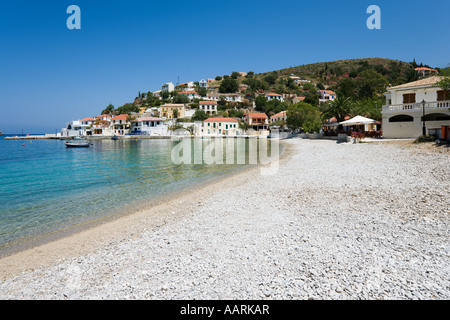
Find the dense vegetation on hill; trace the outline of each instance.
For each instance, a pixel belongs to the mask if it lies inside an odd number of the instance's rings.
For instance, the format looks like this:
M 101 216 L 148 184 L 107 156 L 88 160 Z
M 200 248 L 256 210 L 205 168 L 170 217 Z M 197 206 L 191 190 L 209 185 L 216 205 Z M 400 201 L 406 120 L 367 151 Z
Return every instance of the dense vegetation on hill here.
M 317 128 L 322 120 L 335 117 L 340 121 L 346 116 L 362 115 L 377 120 L 381 120 L 381 108 L 385 102 L 384 93 L 387 87 L 414 81 L 419 79 L 419 74 L 414 68 L 428 65 L 419 64 L 415 61 L 409 62 L 380 58 L 365 58 L 316 63 L 256 74 L 252 70 L 244 74 L 234 71 L 229 75 L 219 75 L 215 77 L 216 81 L 207 85 L 217 85 L 219 93 L 241 93 L 244 98 L 242 102 L 228 102 L 224 100 L 219 101 L 218 111 L 223 116 L 243 117 L 246 111 L 253 110 L 264 112 L 269 116 L 285 110 L 290 110 L 291 117 L 295 117 L 293 111 L 307 113 L 303 118 L 314 124 L 313 128 Z M 199 99 L 190 100 L 186 97 L 179 94 L 185 88 L 181 88 L 171 93 L 163 93 L 160 99 L 154 96 L 152 92 L 140 93 L 133 103 L 128 103 L 118 108 L 110 105 L 101 113 L 118 114 L 136 112 L 141 108 L 157 107 L 164 103 L 190 103 L 191 107 L 197 107 Z M 319 104 L 319 90 L 333 90 L 338 97 L 334 102 Z M 285 96 L 285 101 L 281 102 L 277 100 L 267 101 L 265 93 L 277 93 Z M 204 98 L 207 93 L 205 88 L 201 88 L 196 81 L 194 89 Z M 298 96 L 305 97 L 304 101 L 293 107 L 292 97 Z M 292 78 L 297 77 L 310 82 L 298 84 Z M 202 120 L 206 116 L 199 111 L 194 118 Z M 302 121 L 294 121 L 296 125 L 291 125 L 292 129 Z M 447 71 L 434 68 L 443 73 Z

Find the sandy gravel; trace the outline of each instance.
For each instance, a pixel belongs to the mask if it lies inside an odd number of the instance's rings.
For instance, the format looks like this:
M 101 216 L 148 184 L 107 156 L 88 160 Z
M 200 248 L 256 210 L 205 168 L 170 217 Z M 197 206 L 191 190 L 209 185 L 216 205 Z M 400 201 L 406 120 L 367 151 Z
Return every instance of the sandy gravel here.
M 293 139 L 284 141 L 287 147 L 276 176 L 264 176 L 255 168 L 185 194 L 177 198 L 54 242 L 0 260 L 0 299 L 450 299 L 450 222 L 450 154 L 446 149 L 390 143 L 338 144 L 332 141 Z

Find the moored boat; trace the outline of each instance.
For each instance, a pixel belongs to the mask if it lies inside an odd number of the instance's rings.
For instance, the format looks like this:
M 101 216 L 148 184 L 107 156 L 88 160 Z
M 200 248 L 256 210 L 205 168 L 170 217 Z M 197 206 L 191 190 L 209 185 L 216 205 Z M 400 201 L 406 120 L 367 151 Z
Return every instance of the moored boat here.
M 87 142 L 79 142 L 75 143 L 69 142 L 67 142 L 65 143 L 66 147 L 71 148 L 83 148 L 88 147 L 91 145 Z

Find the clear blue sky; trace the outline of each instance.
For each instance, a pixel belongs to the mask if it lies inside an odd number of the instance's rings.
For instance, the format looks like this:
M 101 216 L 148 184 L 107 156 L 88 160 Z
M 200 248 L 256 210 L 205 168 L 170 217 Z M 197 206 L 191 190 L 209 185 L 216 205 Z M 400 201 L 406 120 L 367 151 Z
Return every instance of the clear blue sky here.
M 419 1 L 415 0 L 293 1 L 214 1 L 136 1 L 93 1 L 77 0 L 31 1 L 1 0 L 0 5 L 0 130 L 6 133 L 53 133 L 63 127 L 67 121 L 98 115 L 110 102 L 116 107 L 133 100 L 137 93 L 159 90 L 163 82 L 195 81 L 237 71 L 253 71 L 257 73 L 310 63 L 343 59 L 377 57 L 397 59 L 408 62 L 414 60 L 436 67 L 445 67 L 450 61 L 449 22 L 450 0 Z M 381 6 L 382 30 L 368 30 L 366 8 L 373 4 Z M 67 7 L 74 4 L 81 8 L 81 30 L 67 30 Z

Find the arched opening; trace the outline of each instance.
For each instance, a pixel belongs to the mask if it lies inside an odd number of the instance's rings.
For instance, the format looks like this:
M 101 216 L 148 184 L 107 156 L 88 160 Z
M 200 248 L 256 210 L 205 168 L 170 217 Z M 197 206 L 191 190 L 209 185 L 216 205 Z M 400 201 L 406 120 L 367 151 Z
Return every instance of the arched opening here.
M 389 117 L 389 122 L 413 122 L 414 120 L 415 119 L 411 116 L 407 115 L 396 115 L 398 116 L 394 116 L 390 118 Z
M 422 121 L 443 121 L 450 120 L 450 115 L 439 113 L 433 113 L 431 114 L 424 115 L 426 116 L 424 118 L 422 115 L 421 120 Z

